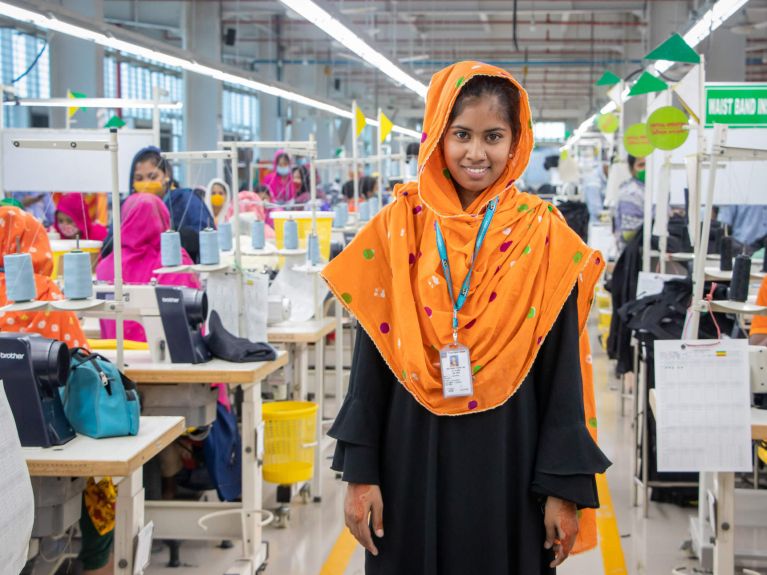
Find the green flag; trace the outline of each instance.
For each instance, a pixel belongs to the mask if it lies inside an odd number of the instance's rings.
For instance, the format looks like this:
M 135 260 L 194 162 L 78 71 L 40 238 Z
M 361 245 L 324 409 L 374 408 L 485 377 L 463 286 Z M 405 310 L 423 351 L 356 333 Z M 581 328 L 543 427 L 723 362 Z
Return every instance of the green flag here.
M 632 87 L 629 93 L 629 97 L 650 93 L 663 91 L 668 89 L 668 85 L 662 80 L 645 71 Z
M 674 33 L 664 42 L 657 47 L 644 57 L 644 59 L 651 60 L 665 60 L 675 62 L 681 62 L 697 64 L 700 63 L 700 57 L 691 46 L 690 47 L 679 34 Z
M 115 115 L 103 126 L 106 128 L 121 128 L 126 125 L 126 122 L 122 120 L 119 116 Z
M 618 83 L 621 79 L 616 75 L 608 70 L 604 72 L 602 76 L 596 81 L 595 85 L 600 86 L 612 86 Z

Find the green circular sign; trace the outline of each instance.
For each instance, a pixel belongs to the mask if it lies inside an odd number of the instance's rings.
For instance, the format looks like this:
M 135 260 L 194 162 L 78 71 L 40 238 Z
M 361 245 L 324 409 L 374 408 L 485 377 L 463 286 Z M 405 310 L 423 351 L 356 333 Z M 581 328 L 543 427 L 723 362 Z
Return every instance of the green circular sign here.
M 647 133 L 647 127 L 645 123 L 637 123 L 627 128 L 624 134 L 624 146 L 627 153 L 635 157 L 640 158 L 645 157 L 654 151 L 654 147 L 650 142 Z
M 667 106 L 655 110 L 650 116 L 647 121 L 647 135 L 651 144 L 655 147 L 662 150 L 672 150 L 681 146 L 686 140 L 689 134 L 689 127 L 688 118 L 682 110 L 672 106 Z
M 605 114 L 601 114 L 596 121 L 598 129 L 603 133 L 607 134 L 611 134 L 615 133 L 618 129 L 619 125 L 619 120 L 617 116 L 613 113 L 609 113 Z

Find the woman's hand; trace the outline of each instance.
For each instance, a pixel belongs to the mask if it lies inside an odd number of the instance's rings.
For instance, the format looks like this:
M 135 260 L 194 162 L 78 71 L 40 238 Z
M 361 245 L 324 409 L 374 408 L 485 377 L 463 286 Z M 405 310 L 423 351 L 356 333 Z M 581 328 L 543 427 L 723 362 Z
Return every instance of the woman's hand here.
M 575 542 L 578 531 L 577 509 L 575 504 L 555 497 L 549 496 L 546 501 L 544 522 L 546 531 L 545 549 L 554 549 L 555 557 L 550 567 L 554 568 L 563 563 L 570 553 Z
M 345 522 L 350 531 L 360 544 L 372 554 L 377 557 L 378 551 L 372 540 L 369 524 L 369 518 L 372 514 L 372 522 L 375 533 L 378 538 L 383 538 L 384 534 L 383 527 L 383 504 L 381 491 L 378 485 L 359 484 L 349 483 L 347 489 L 345 500 Z

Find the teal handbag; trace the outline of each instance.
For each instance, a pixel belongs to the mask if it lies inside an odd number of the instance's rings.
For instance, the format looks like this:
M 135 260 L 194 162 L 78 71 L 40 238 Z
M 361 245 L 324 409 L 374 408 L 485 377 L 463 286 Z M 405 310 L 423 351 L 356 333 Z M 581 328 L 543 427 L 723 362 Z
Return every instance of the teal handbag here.
M 123 375 L 109 360 L 98 354 L 92 353 L 82 348 L 71 349 L 71 363 L 67 383 L 60 391 L 66 416 L 76 432 L 93 438 L 100 438 L 137 435 L 139 430 L 140 402 L 136 384 Z

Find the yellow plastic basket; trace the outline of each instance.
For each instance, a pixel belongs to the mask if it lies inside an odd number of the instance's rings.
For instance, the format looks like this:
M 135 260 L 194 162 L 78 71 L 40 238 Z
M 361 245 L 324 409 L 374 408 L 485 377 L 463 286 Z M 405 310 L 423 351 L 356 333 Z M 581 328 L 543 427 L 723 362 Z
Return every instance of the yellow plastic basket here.
M 317 446 L 316 441 L 316 416 L 318 404 L 310 402 L 281 401 L 263 404 L 264 436 L 264 455 L 263 480 L 278 484 L 291 484 L 306 481 L 313 477 L 314 450 Z
M 278 249 L 283 249 L 284 227 L 284 222 L 288 219 L 294 219 L 297 223 L 298 229 L 299 247 L 306 250 L 306 237 L 311 232 L 312 226 L 312 215 L 311 211 L 298 211 L 294 212 L 282 211 L 276 211 L 271 213 L 275 225 L 276 245 Z M 329 261 L 332 230 L 332 225 L 334 217 L 334 212 L 317 210 L 317 230 L 321 257 L 326 261 Z

